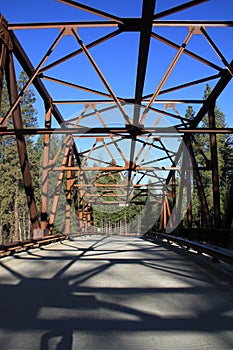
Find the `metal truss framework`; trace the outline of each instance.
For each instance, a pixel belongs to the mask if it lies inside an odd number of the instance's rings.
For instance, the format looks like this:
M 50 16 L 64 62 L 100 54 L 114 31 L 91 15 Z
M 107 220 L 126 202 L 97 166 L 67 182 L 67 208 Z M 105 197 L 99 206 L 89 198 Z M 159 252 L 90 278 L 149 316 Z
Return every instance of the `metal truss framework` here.
M 53 229 L 61 191 L 65 183 L 65 234 L 71 233 L 71 207 L 73 202 L 76 218 L 77 230 L 83 231 L 93 226 L 93 205 L 134 205 L 141 204 L 150 191 L 150 202 L 161 205 L 160 227 L 165 228 L 170 224 L 170 232 L 177 226 L 171 218 L 176 206 L 179 211 L 179 202 L 183 200 L 184 188 L 176 191 L 178 175 L 181 183 L 188 184 L 191 168 L 198 187 L 198 193 L 207 227 L 230 228 L 232 224 L 233 180 L 230 188 L 224 220 L 220 219 L 220 205 L 219 182 L 216 139 L 218 134 L 233 134 L 233 128 L 216 128 L 214 108 L 217 100 L 229 83 L 233 75 L 233 62 L 228 62 L 209 34 L 208 28 L 219 27 L 227 29 L 233 26 L 233 22 L 225 21 L 163 20 L 168 16 L 202 4 L 208 0 L 190 1 L 159 13 L 155 12 L 156 0 L 143 0 L 141 18 L 121 18 L 72 0 L 58 0 L 65 4 L 99 16 L 100 20 L 56 23 L 9 23 L 1 14 L 0 21 L 0 95 L 2 95 L 3 80 L 6 79 L 11 106 L 0 122 L 0 135 L 15 135 L 34 237 L 42 236 L 47 229 Z M 117 94 L 100 68 L 91 52 L 92 49 L 110 41 L 114 38 L 129 32 L 139 33 L 139 42 L 136 74 L 134 96 L 125 98 Z M 45 73 L 59 67 L 80 55 L 84 55 L 102 83 L 105 91 L 80 85 L 75 81 L 61 79 Z M 58 29 L 58 36 L 35 68 L 15 35 L 17 30 Z M 165 73 L 150 94 L 144 95 L 151 44 L 155 41 L 175 50 L 175 55 L 168 66 Z M 25 135 L 39 135 L 44 134 L 43 168 L 41 192 L 42 204 L 35 203 Z M 20 105 L 21 98 L 32 83 L 44 102 L 45 117 L 44 128 L 28 129 L 24 127 L 21 114 Z M 210 134 L 211 159 L 206 159 L 205 169 L 212 172 L 212 180 L 214 211 L 212 216 L 209 210 L 204 187 L 195 156 L 195 134 Z M 203 67 L 198 79 L 192 80 L 187 76 L 184 83 L 165 88 L 166 83 L 180 60 L 184 55 L 197 62 Z M 55 100 L 46 87 L 46 81 L 90 94 L 90 99 Z M 187 48 L 191 38 L 196 35 L 202 36 L 219 59 L 219 65 Z M 205 101 L 196 98 L 182 99 L 178 95 L 187 88 L 198 87 L 201 83 L 216 82 L 211 93 Z M 72 37 L 76 46 L 68 53 L 46 65 L 46 62 L 64 36 Z M 157 33 L 157 29 L 168 27 L 175 29 L 188 28 L 181 45 Z M 86 45 L 82 39 L 78 29 L 86 30 L 92 28 L 106 28 L 108 33 Z M 28 81 L 21 92 L 17 88 L 14 59 L 16 59 L 28 76 Z M 198 112 L 190 120 L 177 111 L 176 104 L 200 105 Z M 59 105 L 73 105 L 72 103 L 84 107 L 79 114 L 68 119 L 59 110 Z M 63 134 L 61 147 L 52 158 L 50 154 L 51 135 Z M 49 203 L 49 175 L 51 171 L 57 175 L 51 203 Z M 186 156 L 181 141 L 188 150 L 193 167 L 181 167 Z M 192 228 L 192 218 L 191 205 L 187 205 L 188 226 Z M 199 127 L 205 115 L 209 115 L 209 128 Z M 166 141 L 174 138 L 180 142 L 176 150 Z M 212 69 L 215 74 L 202 76 L 205 68 Z M 14 128 L 8 128 L 8 119 L 12 117 Z M 105 183 L 100 177 L 112 177 L 112 181 Z M 169 125 L 162 123 L 163 117 L 169 119 Z M 54 119 L 60 125 L 56 128 L 52 127 Z M 37 217 L 39 205 L 41 205 L 41 218 Z M 172 98 L 161 98 L 169 93 Z M 110 111 L 113 118 L 109 119 Z

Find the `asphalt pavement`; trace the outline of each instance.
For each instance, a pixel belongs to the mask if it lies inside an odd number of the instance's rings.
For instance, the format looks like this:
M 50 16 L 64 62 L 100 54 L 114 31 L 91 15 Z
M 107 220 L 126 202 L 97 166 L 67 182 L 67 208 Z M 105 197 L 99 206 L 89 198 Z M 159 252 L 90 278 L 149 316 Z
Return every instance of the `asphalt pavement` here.
M 169 247 L 165 244 L 155 244 L 137 237 L 103 236 L 88 236 L 53 244 L 19 254 L 14 257 L 0 259 L 0 350 L 151 350 L 203 350 L 233 350 L 233 277 L 229 273 L 227 278 L 220 272 L 220 268 L 209 262 L 205 263 L 176 248 Z

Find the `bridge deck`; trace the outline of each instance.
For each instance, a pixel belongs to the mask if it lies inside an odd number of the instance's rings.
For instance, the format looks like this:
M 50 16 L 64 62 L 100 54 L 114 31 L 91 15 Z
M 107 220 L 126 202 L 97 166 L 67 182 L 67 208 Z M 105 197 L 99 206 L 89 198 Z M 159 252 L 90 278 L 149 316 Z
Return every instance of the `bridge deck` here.
M 66 241 L 21 254 L 14 258 L 5 258 L 0 260 L 0 274 L 1 278 L 0 293 L 1 306 L 0 317 L 0 349 L 9 350 L 53 350 L 89 349 L 108 350 L 151 350 L 192 349 L 229 350 L 233 348 L 233 297 L 230 283 L 222 279 L 217 268 L 215 273 L 205 265 L 197 263 L 196 259 L 187 259 L 184 253 L 169 249 L 164 245 L 158 245 L 133 237 L 113 237 L 96 236 L 77 238 L 72 242 Z

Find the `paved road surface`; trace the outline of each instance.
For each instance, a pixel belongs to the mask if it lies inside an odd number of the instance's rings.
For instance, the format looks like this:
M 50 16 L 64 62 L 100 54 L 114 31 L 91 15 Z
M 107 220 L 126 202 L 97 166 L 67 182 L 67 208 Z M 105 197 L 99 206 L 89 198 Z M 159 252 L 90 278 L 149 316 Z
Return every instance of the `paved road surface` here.
M 0 259 L 0 350 L 7 350 L 147 350 L 202 350 L 233 350 L 233 303 L 232 290 L 229 284 L 219 277 L 219 272 L 213 273 L 213 268 L 207 269 L 205 264 L 198 264 L 194 259 L 187 259 L 183 253 L 133 237 L 118 237 L 90 236 L 52 245 L 21 254 L 16 258 Z

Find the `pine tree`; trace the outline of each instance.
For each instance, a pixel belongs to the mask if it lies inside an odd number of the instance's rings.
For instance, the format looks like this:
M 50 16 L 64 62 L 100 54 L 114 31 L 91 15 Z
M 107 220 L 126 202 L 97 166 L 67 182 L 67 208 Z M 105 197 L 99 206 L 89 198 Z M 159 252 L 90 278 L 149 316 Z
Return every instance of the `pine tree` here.
M 22 181 L 22 176 L 18 157 L 18 153 L 15 138 L 14 136 L 2 136 L 0 144 L 0 174 L 1 178 L 0 189 L 0 224 L 3 242 L 8 242 L 21 240 L 29 238 L 31 234 L 30 229 L 30 222 L 24 187 Z M 21 100 L 20 104 L 22 116 L 25 128 L 29 127 L 31 128 L 37 126 L 36 119 L 36 111 L 34 107 L 35 101 L 35 95 L 33 89 L 28 89 Z M 29 136 L 26 136 L 27 147 L 31 170 L 35 178 L 38 178 L 39 167 L 38 166 L 38 151 L 34 144 L 33 138 Z M 0 115 L 0 117 L 3 117 L 9 108 L 9 100 L 6 85 L 4 82 Z M 18 82 L 18 90 L 20 91 L 25 84 L 27 78 L 25 72 L 21 72 Z M 10 117 L 9 120 L 8 129 L 13 128 L 13 123 Z
M 211 216 L 213 216 L 214 207 L 213 198 L 212 183 L 211 164 L 210 159 L 211 161 L 210 135 L 206 134 L 197 134 L 194 138 L 193 146 L 197 163 L 199 168 L 206 197 Z M 221 215 L 222 219 L 224 215 L 224 210 L 227 193 L 227 183 L 229 183 L 229 173 L 228 166 L 230 155 L 232 152 L 232 148 L 230 138 L 224 134 L 217 134 L 217 141 L 218 163 L 219 180 L 220 202 Z M 196 184 L 194 180 L 194 189 L 192 198 L 193 218 L 196 227 L 205 226 L 205 222 L 203 220 L 202 206 L 198 197 L 198 193 Z M 216 105 L 214 109 L 216 128 L 226 128 L 225 114 Z M 205 128 L 209 128 L 209 119 L 208 114 L 203 117 L 200 127 Z M 212 91 L 208 83 L 204 92 L 203 99 L 206 100 Z M 186 117 L 191 119 L 194 114 L 193 108 L 189 106 L 186 112 Z

